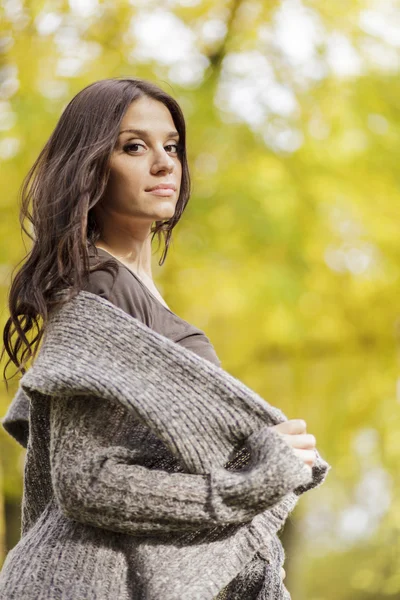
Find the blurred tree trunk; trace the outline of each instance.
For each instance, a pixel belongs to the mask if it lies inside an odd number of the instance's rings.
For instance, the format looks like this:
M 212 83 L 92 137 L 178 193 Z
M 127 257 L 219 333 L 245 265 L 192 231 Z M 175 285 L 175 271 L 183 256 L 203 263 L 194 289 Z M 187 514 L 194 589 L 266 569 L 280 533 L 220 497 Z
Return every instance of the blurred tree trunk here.
M 19 541 L 21 537 L 21 501 L 16 498 L 6 498 L 4 504 L 4 510 L 6 526 L 5 545 L 5 550 L 7 554 Z

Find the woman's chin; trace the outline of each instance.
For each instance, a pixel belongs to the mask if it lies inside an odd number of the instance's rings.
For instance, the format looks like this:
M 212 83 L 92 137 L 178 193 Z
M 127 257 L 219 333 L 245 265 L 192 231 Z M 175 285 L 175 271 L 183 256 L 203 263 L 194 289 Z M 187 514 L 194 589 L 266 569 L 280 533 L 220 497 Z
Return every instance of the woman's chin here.
M 174 203 L 168 203 L 164 202 L 161 206 L 157 207 L 157 209 L 155 212 L 156 216 L 156 220 L 163 220 L 172 218 L 175 213 L 176 207 L 175 201 Z

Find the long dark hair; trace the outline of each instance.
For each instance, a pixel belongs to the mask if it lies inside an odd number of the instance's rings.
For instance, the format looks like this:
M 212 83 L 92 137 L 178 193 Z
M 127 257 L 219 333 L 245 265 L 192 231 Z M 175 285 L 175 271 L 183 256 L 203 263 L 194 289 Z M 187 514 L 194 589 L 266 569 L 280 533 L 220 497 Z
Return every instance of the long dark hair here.
M 8 297 L 9 317 L 3 331 L 3 348 L 0 358 L 7 352 L 9 358 L 2 373 L 8 390 L 6 370 L 11 362 L 15 364 L 18 372 L 25 373 L 27 361 L 35 358 L 46 324 L 49 310 L 73 298 L 81 290 L 88 273 L 103 267 L 115 274 L 118 265 L 111 259 L 94 266 L 89 264 L 89 253 L 101 235 L 93 214 L 93 208 L 101 199 L 106 189 L 110 171 L 109 161 L 118 136 L 121 121 L 130 104 L 143 96 L 160 101 L 168 108 L 180 137 L 178 155 L 182 165 L 182 179 L 175 213 L 169 220 L 157 221 L 151 227 L 152 239 L 157 235 L 159 244 L 163 236 L 165 245 L 159 264 L 165 261 L 173 229 L 182 215 L 190 196 L 190 180 L 186 151 L 186 128 L 183 114 L 177 101 L 155 84 L 146 80 L 130 78 L 112 78 L 98 81 L 84 88 L 66 106 L 53 132 L 23 181 L 20 191 L 20 226 L 33 242 L 32 248 L 22 260 L 22 266 L 12 280 Z M 35 328 L 34 336 L 30 341 L 26 335 Z M 30 222 L 29 232 L 24 223 L 26 219 Z M 67 291 L 60 297 L 60 290 Z

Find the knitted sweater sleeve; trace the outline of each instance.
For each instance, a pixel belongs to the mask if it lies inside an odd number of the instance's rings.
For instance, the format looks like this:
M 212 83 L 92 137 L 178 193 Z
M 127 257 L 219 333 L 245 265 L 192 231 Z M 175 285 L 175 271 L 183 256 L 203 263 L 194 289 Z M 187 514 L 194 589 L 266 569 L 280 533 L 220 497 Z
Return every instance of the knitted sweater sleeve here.
M 248 522 L 257 514 L 274 505 L 288 493 L 311 480 L 311 470 L 294 453 L 282 436 L 267 426 L 249 438 L 250 462 L 243 471 L 229 471 L 222 467 L 206 475 L 152 469 L 139 464 L 139 451 L 113 443 L 113 414 L 114 406 L 97 398 L 52 398 L 50 410 L 50 455 L 53 492 L 61 512 L 73 520 L 123 533 L 133 534 L 196 530 L 227 524 L 238 524 Z

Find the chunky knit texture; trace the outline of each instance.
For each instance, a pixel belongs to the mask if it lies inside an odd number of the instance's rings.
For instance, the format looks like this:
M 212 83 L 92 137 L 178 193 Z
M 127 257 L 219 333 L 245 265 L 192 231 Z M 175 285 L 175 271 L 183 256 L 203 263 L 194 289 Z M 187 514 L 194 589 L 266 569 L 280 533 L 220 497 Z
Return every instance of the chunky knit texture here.
M 20 387 L 2 424 L 11 434 L 28 443 L 25 467 L 21 541 L 8 555 L 0 575 L 0 599 L 5 600 L 128 600 L 210 600 L 214 598 L 272 600 L 291 598 L 279 575 L 285 554 L 276 534 L 294 507 L 300 494 L 322 483 L 330 466 L 319 455 L 311 472 L 272 426 L 287 419 L 283 414 L 226 371 L 155 332 L 103 298 L 82 290 L 75 298 L 51 314 L 37 359 L 21 380 Z M 29 398 L 29 436 L 25 423 Z

